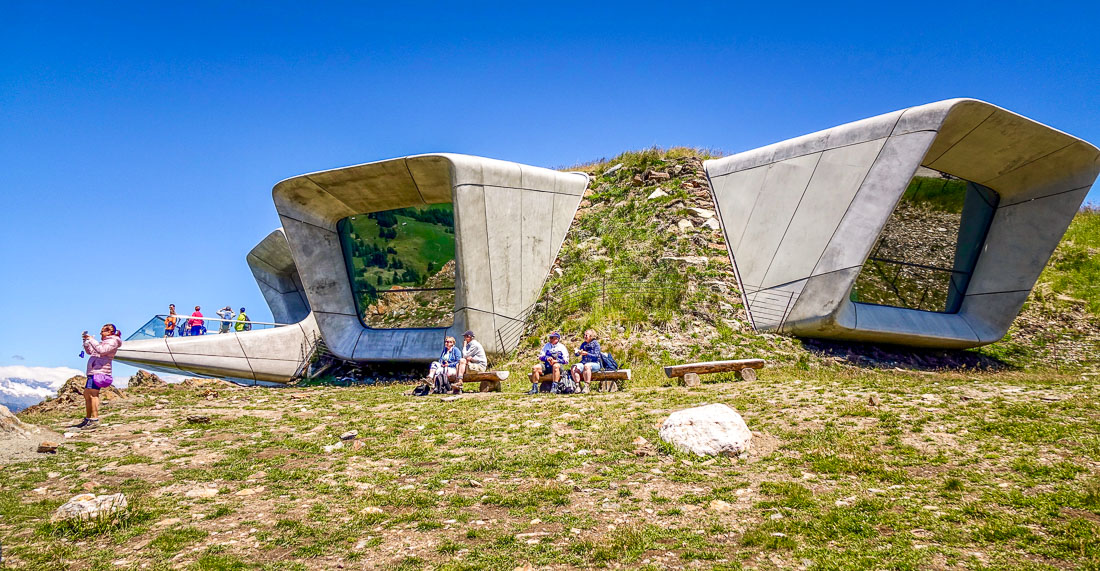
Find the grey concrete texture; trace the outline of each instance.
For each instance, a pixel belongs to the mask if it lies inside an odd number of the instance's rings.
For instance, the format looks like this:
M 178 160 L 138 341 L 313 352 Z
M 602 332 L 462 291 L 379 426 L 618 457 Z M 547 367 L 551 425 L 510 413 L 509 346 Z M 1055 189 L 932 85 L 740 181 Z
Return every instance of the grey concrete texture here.
M 279 382 L 286 382 L 294 376 L 319 337 L 319 331 L 312 315 L 308 315 L 298 323 L 281 327 L 240 332 L 234 331 L 220 334 L 210 333 L 206 335 L 125 341 L 116 354 L 116 359 L 136 365 L 206 376 L 222 376 L 248 380 Z
M 444 335 L 459 336 L 466 328 L 474 328 L 488 353 L 501 354 L 517 341 L 506 341 L 496 331 L 520 316 L 535 302 L 589 180 L 583 173 L 566 173 L 499 160 L 455 154 L 436 154 L 405 157 L 303 175 L 279 182 L 272 193 L 301 282 L 301 288 L 329 350 L 339 357 L 364 361 L 425 361 L 438 357 Z M 364 327 L 357 316 L 350 282 L 336 231 L 336 222 L 346 216 L 400 208 L 447 202 L 454 204 L 456 243 L 456 306 L 454 323 L 450 328 L 381 330 Z
M 930 347 L 970 347 L 994 342 L 1004 335 L 1100 171 L 1100 151 L 1091 144 L 991 104 L 971 99 L 953 99 L 897 111 L 704 163 L 750 318 L 758 330 L 777 330 L 803 336 L 906 344 Z M 923 165 L 997 190 L 1001 198 L 959 312 L 951 314 L 852 303 L 848 297 L 863 264 L 918 167 Z
M 304 319 L 310 312 L 309 305 L 304 294 L 304 289 L 283 230 L 279 228 L 268 235 L 248 253 L 246 260 L 271 311 L 274 321 L 278 323 L 296 323 Z

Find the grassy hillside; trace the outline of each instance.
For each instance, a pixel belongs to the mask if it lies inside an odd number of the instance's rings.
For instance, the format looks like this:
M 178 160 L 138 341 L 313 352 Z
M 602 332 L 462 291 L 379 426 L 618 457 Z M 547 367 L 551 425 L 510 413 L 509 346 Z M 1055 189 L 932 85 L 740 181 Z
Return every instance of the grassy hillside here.
M 802 368 L 896 366 L 935 369 L 964 367 L 1026 369 L 1058 368 L 1096 370 L 1100 363 L 1100 211 L 1085 208 L 1075 219 L 1009 334 L 999 343 L 969 351 L 923 351 L 897 347 L 808 341 L 752 331 L 742 306 L 722 232 L 702 225 L 707 217 L 692 209 L 715 210 L 700 162 L 711 156 L 707 150 L 675 148 L 628 152 L 611 159 L 570 169 L 589 172 L 592 182 L 560 254 L 519 350 L 507 365 L 516 366 L 530 362 L 548 331 L 561 329 L 568 347 L 579 345 L 581 331 L 592 326 L 616 355 L 640 373 L 639 383 L 664 384 L 657 366 L 676 362 L 753 357 Z M 647 176 L 654 172 L 670 174 L 667 180 Z M 676 225 L 686 219 L 692 226 L 683 230 Z
M 162 389 L 111 401 L 98 431 L 64 439 L 59 453 L 12 464 L 0 460 L 0 533 L 7 569 L 305 569 L 364 568 L 420 570 L 624 568 L 639 569 L 1095 568 L 1100 565 L 1100 389 L 1094 380 L 1063 373 L 924 372 L 831 368 L 808 372 L 789 366 L 765 369 L 753 383 L 708 383 L 701 387 L 636 387 L 625 393 L 528 397 L 512 382 L 504 393 L 472 394 L 453 401 L 402 396 L 402 386 L 370 387 Z M 679 453 L 659 440 L 656 426 L 672 411 L 716 401 L 737 409 L 755 433 L 751 452 L 743 458 L 701 458 Z M 120 515 L 87 524 L 49 523 L 49 516 L 63 501 L 89 490 L 99 494 L 124 492 L 131 506 Z M 61 432 L 83 410 L 75 403 L 72 408 L 22 417 Z M 340 435 L 353 429 L 357 436 L 332 450 Z M 209 424 L 187 422 L 191 415 L 209 416 Z

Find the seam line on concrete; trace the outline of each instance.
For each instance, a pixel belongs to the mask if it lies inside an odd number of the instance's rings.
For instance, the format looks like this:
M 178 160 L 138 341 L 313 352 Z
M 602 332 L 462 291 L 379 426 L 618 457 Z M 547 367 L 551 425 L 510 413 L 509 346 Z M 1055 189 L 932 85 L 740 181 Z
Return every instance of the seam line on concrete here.
M 358 314 L 350 314 L 338 312 L 320 311 L 315 311 L 316 314 L 332 315 L 349 317 L 358 318 Z
M 560 192 L 537 189 L 519 187 L 474 183 L 462 183 L 455 185 L 455 188 L 466 186 L 475 186 L 495 188 L 514 190 L 529 192 L 535 192 L 558 195 L 569 196 L 581 196 L 584 194 L 578 195 Z
M 978 336 L 978 331 L 974 330 L 974 325 L 971 325 L 970 320 L 966 318 L 966 316 L 962 314 L 948 314 L 956 316 L 962 321 L 966 324 L 966 328 L 970 330 L 970 334 L 973 336 L 975 341 L 981 342 L 981 337 Z
M 825 274 L 814 274 L 821 264 L 823 258 L 835 238 L 838 231 L 843 225 L 851 210 L 851 208 L 866 183 L 871 172 L 882 157 L 882 154 L 890 143 L 893 135 L 886 137 L 875 158 L 871 163 L 859 184 L 839 222 L 834 229 L 813 268 L 811 271 L 811 277 Z M 891 129 L 891 133 L 896 129 L 899 122 L 904 113 L 902 113 L 896 120 L 894 125 Z M 871 244 L 872 248 L 881 234 L 881 230 L 878 236 L 877 234 Z M 896 208 L 896 204 L 891 210 L 891 215 Z M 897 136 L 901 137 L 912 133 L 907 133 Z M 926 131 L 914 131 L 913 133 L 922 132 Z M 870 248 L 868 248 L 868 253 L 870 252 Z
M 1080 187 L 1036 197 L 1021 201 L 1002 205 L 999 206 L 998 209 L 1024 204 L 1038 200 L 1044 199 L 1056 196 L 1080 191 L 1091 187 L 1093 185 L 1088 185 Z
M 901 135 L 895 135 L 889 134 L 883 137 L 878 137 L 837 146 L 790 156 L 778 161 L 767 162 L 753 167 L 745 168 L 713 176 L 713 178 L 718 178 L 761 167 L 816 153 L 820 153 L 831 150 L 844 148 L 846 147 L 896 136 L 904 136 L 912 133 L 927 132 L 936 132 L 936 129 L 923 129 L 905 133 Z M 718 161 L 728 157 L 723 157 L 719 159 L 710 159 Z M 783 143 L 787 141 L 781 141 L 773 144 Z M 895 129 L 898 122 L 895 120 Z M 730 155 L 730 157 L 735 157 L 738 155 Z M 744 152 L 753 152 L 751 150 Z M 711 178 L 708 174 L 708 178 Z
M 288 294 L 297 291 L 297 289 L 285 291 L 280 290 L 276 287 L 261 278 L 257 276 L 254 276 L 257 282 L 259 282 L 267 286 L 272 290 L 282 295 Z
M 492 263 L 492 257 L 489 246 L 490 242 L 490 238 L 488 230 L 489 223 L 488 202 L 484 187 L 482 184 L 481 194 L 483 206 L 483 228 L 485 235 L 486 245 L 485 258 L 488 269 L 488 276 L 493 276 Z M 493 279 L 489 279 L 490 300 L 495 315 L 496 301 Z M 494 328 L 496 327 L 494 319 Z
M 355 209 L 353 208 L 341 199 L 332 194 L 328 189 L 317 182 L 307 175 L 305 178 L 315 185 L 323 192 L 337 202 L 342 205 L 349 210 L 354 212 Z
M 740 275 L 730 241 L 728 228 L 725 224 L 721 224 L 722 230 L 728 255 L 734 272 L 743 306 L 749 319 L 750 325 L 754 331 L 757 329 L 749 306 L 746 291 Z M 704 164 L 704 175 L 707 181 L 708 189 L 711 195 L 715 208 L 716 213 L 720 221 L 724 219 L 716 191 L 711 181 L 711 177 Z
M 241 349 L 243 355 L 252 375 L 254 381 L 257 381 L 254 370 L 251 365 L 249 360 L 248 353 L 244 350 L 243 345 L 240 340 L 238 334 L 234 331 L 233 335 L 238 344 Z
M 1010 174 L 1029 165 L 1047 158 L 1072 146 L 1078 141 L 1074 140 L 1067 144 L 1042 155 L 1034 158 L 1007 171 L 1000 173 L 985 181 L 978 183 L 988 187 L 988 184 L 1002 177 Z
M 766 288 L 761 288 L 753 291 L 753 293 L 764 292 L 788 286 L 799 282 L 808 280 L 815 277 L 830 275 L 830 274 L 849 270 L 862 267 L 860 264 L 855 266 L 852 266 L 812 275 L 804 278 L 801 278 L 773 286 L 770 286 Z
M 413 183 L 421 200 L 422 203 L 427 204 L 422 192 L 408 164 L 408 156 L 402 159 L 402 163 L 409 175 L 410 179 Z
M 753 203 L 745 219 L 744 227 L 742 228 L 738 238 L 739 247 L 743 241 L 745 233 L 751 221 L 753 214 L 767 183 L 771 168 L 779 162 L 773 162 L 753 168 L 764 168 L 768 169 L 764 174 Z M 747 171 L 752 169 L 743 169 Z
M 283 213 L 279 213 L 281 217 L 284 217 L 293 220 L 302 224 L 308 225 L 323 231 L 335 234 L 337 233 L 334 231 L 311 222 L 305 221 Z
M 942 158 L 952 150 L 959 144 L 965 140 L 978 129 L 995 113 L 996 109 L 990 109 L 989 114 L 976 125 L 936 157 L 926 161 L 922 161 L 922 166 L 926 165 L 930 168 L 934 168 L 931 165 Z M 943 124 L 947 122 L 947 117 L 950 116 L 950 110 L 939 126 L 942 132 Z
M 989 292 L 982 292 L 970 294 L 965 294 L 964 297 L 987 295 L 992 295 L 1009 293 L 1013 293 L 1030 292 L 1030 289 L 1023 289 L 1019 290 L 1009 290 Z
M 826 150 L 819 153 L 810 177 L 809 176 L 794 210 L 792 211 L 791 216 L 775 249 L 770 256 L 769 262 L 762 276 L 762 283 L 766 283 L 768 274 L 775 261 L 776 256 L 781 249 L 786 236 L 794 219 L 797 215 L 802 201 L 811 184 Z

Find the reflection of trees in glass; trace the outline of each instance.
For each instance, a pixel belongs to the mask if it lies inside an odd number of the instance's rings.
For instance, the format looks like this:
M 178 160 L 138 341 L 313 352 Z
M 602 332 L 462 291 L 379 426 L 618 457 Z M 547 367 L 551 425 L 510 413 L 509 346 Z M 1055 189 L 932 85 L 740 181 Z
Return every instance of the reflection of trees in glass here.
M 344 218 L 337 225 L 359 312 L 366 324 L 376 327 L 433 327 L 446 326 L 453 322 L 454 298 L 454 260 L 455 254 L 454 217 L 452 205 L 446 204 L 378 212 Z
M 851 294 L 852 301 L 937 312 L 957 312 L 998 198 L 993 191 L 962 179 L 922 167 L 910 183 L 875 244 L 857 279 Z

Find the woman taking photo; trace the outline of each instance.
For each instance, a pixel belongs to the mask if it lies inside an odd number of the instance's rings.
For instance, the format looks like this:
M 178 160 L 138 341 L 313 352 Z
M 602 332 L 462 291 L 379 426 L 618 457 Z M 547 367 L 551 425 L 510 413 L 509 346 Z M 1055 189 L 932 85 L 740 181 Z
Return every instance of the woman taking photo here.
M 88 356 L 88 361 L 86 371 L 87 378 L 83 393 L 86 406 L 86 415 L 83 421 L 74 427 L 86 430 L 96 429 L 99 421 L 98 412 L 100 401 L 99 397 L 100 389 L 110 386 L 113 382 L 112 371 L 112 360 L 121 344 L 120 331 L 112 324 L 105 324 L 100 331 L 101 340 L 98 344 L 92 336 L 85 331 L 82 336 L 84 350 Z

